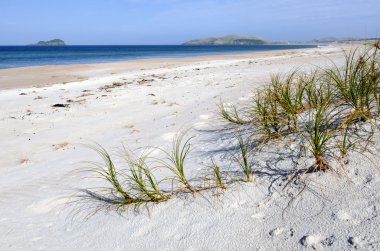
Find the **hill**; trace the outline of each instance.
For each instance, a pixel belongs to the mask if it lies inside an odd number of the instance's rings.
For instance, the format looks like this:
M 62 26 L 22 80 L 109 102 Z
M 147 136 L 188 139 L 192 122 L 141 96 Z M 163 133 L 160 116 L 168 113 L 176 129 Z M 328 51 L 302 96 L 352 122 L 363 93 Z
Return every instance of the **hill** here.
M 66 45 L 64 41 L 60 39 L 52 39 L 54 40 L 44 41 L 40 41 L 37 43 L 31 45 L 33 46 L 64 46 Z
M 196 39 L 185 42 L 183 45 L 255 45 L 268 44 L 272 42 L 259 37 L 253 36 L 245 36 L 229 35 L 227 36 L 219 37 L 215 37 Z

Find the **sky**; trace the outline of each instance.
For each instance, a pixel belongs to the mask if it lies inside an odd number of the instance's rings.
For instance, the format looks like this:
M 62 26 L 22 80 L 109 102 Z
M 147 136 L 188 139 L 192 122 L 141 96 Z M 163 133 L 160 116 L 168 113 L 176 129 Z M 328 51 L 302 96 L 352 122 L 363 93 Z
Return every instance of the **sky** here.
M 380 37 L 380 0 L 237 0 L 0 0 L 0 45 L 23 45 L 55 38 L 63 39 L 67 44 L 76 45 L 113 45 L 178 44 L 194 38 L 228 35 L 254 35 L 276 41 L 302 41 L 325 37 Z

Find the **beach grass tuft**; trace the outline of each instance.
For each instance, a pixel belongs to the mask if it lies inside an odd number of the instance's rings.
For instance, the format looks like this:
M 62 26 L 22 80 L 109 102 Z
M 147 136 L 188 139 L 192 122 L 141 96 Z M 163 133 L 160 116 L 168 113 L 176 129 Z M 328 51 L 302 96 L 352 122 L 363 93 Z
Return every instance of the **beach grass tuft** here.
M 326 74 L 331 80 L 334 85 L 337 96 L 340 100 L 342 105 L 348 106 L 351 110 L 348 115 L 350 120 L 355 121 L 365 121 L 372 118 L 372 115 L 371 111 L 374 104 L 375 93 L 377 88 L 377 84 L 373 77 L 371 66 L 372 62 L 370 54 L 366 51 L 360 54 L 357 50 L 355 50 L 345 55 L 345 65 L 341 68 L 335 65 L 331 68 L 326 70 Z
M 270 87 L 271 93 L 274 97 L 274 99 L 282 109 L 287 116 L 288 122 L 289 127 L 295 129 L 298 127 L 297 120 L 297 115 L 304 111 L 303 96 L 305 90 L 305 86 L 304 81 L 298 81 L 297 76 L 297 71 L 295 70 L 284 76 L 278 74 L 271 76 L 271 82 Z
M 317 107 L 313 110 L 309 111 L 308 120 L 306 124 L 306 130 L 300 134 L 304 137 L 306 142 L 305 146 L 312 154 L 316 163 L 310 168 L 310 171 L 325 171 L 330 169 L 327 158 L 331 149 L 334 145 L 333 146 L 333 142 L 337 135 L 336 129 L 331 126 L 333 123 L 333 119 L 336 115 L 330 105 L 330 101 L 327 99 L 322 102 L 318 103 Z
M 88 146 L 93 150 L 103 159 L 103 163 L 92 163 L 96 167 L 89 170 L 95 174 L 95 176 L 105 181 L 110 187 L 100 189 L 107 192 L 106 196 L 96 192 L 91 192 L 87 193 L 92 199 L 107 202 L 114 204 L 126 205 L 134 203 L 140 202 L 140 200 L 134 196 L 130 190 L 126 187 L 122 185 L 125 184 L 124 176 L 119 173 L 116 168 L 109 153 L 105 149 L 99 145 L 94 146 Z M 108 200 L 104 200 L 105 196 Z M 123 181 L 119 180 L 123 178 Z
M 251 109 L 251 115 L 253 119 L 253 125 L 261 131 L 268 139 L 272 139 L 277 138 L 281 136 L 284 130 L 285 123 L 284 122 L 284 114 L 280 110 L 279 106 L 271 90 L 268 87 L 263 90 L 257 91 L 256 95 L 254 96 L 253 105 Z
M 232 105 L 229 105 L 228 107 L 222 102 L 220 102 L 219 106 L 218 104 L 219 112 L 219 116 L 230 123 L 240 125 L 248 124 L 250 121 L 245 120 L 241 118 L 237 109 L 236 106 Z
M 190 182 L 185 173 L 185 162 L 187 158 L 191 148 L 190 142 L 192 138 L 190 137 L 184 140 L 185 134 L 184 132 L 179 132 L 173 139 L 172 150 L 168 152 L 169 151 L 162 150 L 166 156 L 166 161 L 162 162 L 165 168 L 171 171 L 174 175 L 173 179 L 181 183 L 186 189 L 192 193 L 196 192 L 195 188 L 193 188 Z
M 235 137 L 238 142 L 238 153 L 235 157 L 235 159 L 238 164 L 238 165 L 243 172 L 244 174 L 244 181 L 247 182 L 251 181 L 252 175 L 252 171 L 251 164 L 249 159 L 250 155 L 249 143 L 249 139 L 244 139 L 240 132 L 237 132 L 235 136 Z
M 214 160 L 215 159 L 212 159 L 210 168 L 213 179 L 216 187 L 218 187 L 222 189 L 226 189 L 226 186 L 223 180 L 222 172 L 221 171 L 219 165 L 216 164 Z
M 152 170 L 148 167 L 147 163 L 147 159 L 149 156 L 149 154 L 144 154 L 138 157 L 136 157 L 128 153 L 127 156 L 127 161 L 129 165 L 130 169 L 130 174 L 128 175 L 128 179 L 131 184 L 131 186 L 137 193 L 137 197 L 141 198 L 146 201 L 157 202 L 163 201 L 169 199 L 169 195 L 166 195 L 159 187 L 159 183 L 153 174 Z

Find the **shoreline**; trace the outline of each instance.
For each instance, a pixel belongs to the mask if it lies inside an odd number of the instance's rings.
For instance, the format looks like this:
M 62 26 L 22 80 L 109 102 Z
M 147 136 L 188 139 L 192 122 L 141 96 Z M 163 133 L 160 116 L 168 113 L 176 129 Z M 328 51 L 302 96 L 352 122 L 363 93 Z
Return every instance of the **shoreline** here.
M 11 48 L 16 47 L 25 48 L 23 47 L 42 48 L 56 48 L 61 49 L 70 48 L 78 48 L 82 47 L 87 48 L 98 48 L 127 47 L 135 48 L 154 47 L 162 48 L 169 47 L 184 48 L 188 47 L 193 48 L 200 48 L 201 50 L 193 50 L 185 51 L 178 50 L 171 54 L 169 50 L 160 54 L 142 55 L 144 54 L 132 54 L 126 55 L 122 58 L 113 57 L 103 60 L 99 57 L 90 59 L 83 55 L 81 57 L 80 53 L 84 53 L 79 51 L 76 60 L 65 59 L 63 55 L 59 61 L 53 62 L 47 62 L 43 59 L 37 62 L 32 60 L 29 64 L 17 64 L 5 66 L 0 65 L 0 70 L 18 68 L 45 66 L 52 66 L 94 64 L 113 63 L 138 60 L 153 59 L 178 58 L 187 58 L 209 56 L 216 56 L 253 53 L 258 52 L 275 51 L 300 49 L 317 48 L 321 45 L 315 44 L 266 44 L 261 48 L 251 48 L 250 46 L 228 45 L 194 45 L 190 46 L 182 45 L 106 45 L 76 45 L 54 46 L 0 46 L 0 54 L 3 52 L 2 47 Z M 230 48 L 223 50 L 213 50 L 220 47 L 221 48 Z M 208 50 L 202 50 L 205 47 L 209 47 Z M 54 51 L 59 54 L 61 50 Z
M 308 51 L 319 50 L 322 48 L 303 48 L 301 49 L 291 49 L 247 52 L 222 54 L 194 56 L 186 57 L 166 57 L 139 59 L 133 59 L 125 61 L 108 62 L 102 63 L 80 64 L 47 65 L 41 66 L 32 66 L 0 69 L 0 90 L 9 89 L 13 89 L 31 87 L 42 87 L 55 84 L 65 84 L 71 82 L 81 82 L 96 77 L 101 77 L 109 75 L 114 75 L 128 72 L 163 68 L 167 68 L 183 66 L 195 63 L 201 63 L 209 61 L 256 59 L 262 57 L 285 56 L 296 54 L 303 51 Z M 338 45 L 331 48 L 343 48 L 350 45 Z

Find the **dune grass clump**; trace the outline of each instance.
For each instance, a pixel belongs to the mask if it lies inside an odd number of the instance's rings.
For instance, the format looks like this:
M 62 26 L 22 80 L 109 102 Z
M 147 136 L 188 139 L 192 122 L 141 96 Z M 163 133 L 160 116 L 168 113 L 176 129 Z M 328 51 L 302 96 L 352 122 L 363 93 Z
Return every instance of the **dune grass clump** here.
M 225 190 L 226 189 L 227 189 L 226 185 L 224 181 L 222 173 L 220 168 L 219 165 L 218 166 L 212 158 L 211 163 L 210 169 L 211 175 L 211 179 L 213 182 L 215 187 L 218 187 Z
M 98 202 L 103 203 L 109 207 L 113 206 L 117 209 L 133 204 L 140 204 L 144 202 L 144 199 L 140 198 L 134 194 L 131 188 L 127 184 L 127 180 L 125 174 L 117 170 L 113 161 L 108 153 L 103 147 L 99 146 L 90 147 L 99 154 L 103 158 L 103 163 L 91 163 L 96 167 L 88 170 L 93 173 L 94 173 L 96 178 L 102 179 L 108 186 L 106 187 L 102 187 L 94 191 L 87 189 L 83 190 L 80 196 L 83 199 L 85 199 Z
M 310 171 L 325 171 L 334 169 L 329 163 L 332 159 L 337 160 L 343 160 L 351 150 L 357 151 L 360 145 L 367 145 L 371 140 L 373 133 L 371 128 L 365 137 L 359 133 L 362 123 L 380 115 L 380 91 L 379 40 L 369 49 L 361 52 L 357 50 L 345 55 L 345 63 L 343 67 L 333 66 L 327 69 L 322 69 L 303 72 L 296 70 L 286 74 L 276 74 L 271 77 L 269 85 L 257 91 L 250 105 L 250 123 L 255 130 L 251 138 L 257 139 L 263 135 L 265 140 L 260 142 L 266 143 L 271 139 L 283 138 L 283 140 L 298 139 L 304 148 L 313 156 L 314 164 L 306 170 Z M 246 156 L 249 151 L 241 137 L 237 137 L 240 147 L 241 156 L 238 163 L 247 179 L 250 168 Z M 366 151 L 366 147 L 362 147 L 360 151 Z
M 130 167 L 130 174 L 128 175 L 128 179 L 133 190 L 137 192 L 136 196 L 144 200 L 144 201 L 159 202 L 164 201 L 169 199 L 169 195 L 166 195 L 159 187 L 159 183 L 156 179 L 151 170 L 148 166 L 146 162 L 148 155 L 143 155 L 140 157 L 134 157 L 128 154 L 127 161 Z
M 300 76 L 300 81 L 304 82 L 304 92 L 305 106 L 305 110 L 316 109 L 320 104 L 324 102 L 326 98 L 331 98 L 332 92 L 331 85 L 328 84 L 328 81 L 325 81 L 324 76 L 319 72 L 315 70 L 309 73 L 306 73 Z
M 89 147 L 96 151 L 104 161 L 100 163 L 91 163 L 96 167 L 87 170 L 94 174 L 96 178 L 103 180 L 105 186 L 93 189 L 84 189 L 80 190 L 79 199 L 95 202 L 98 202 L 99 206 L 96 210 L 97 211 L 103 208 L 114 209 L 117 211 L 130 207 L 139 208 L 140 205 L 145 205 L 148 203 L 158 203 L 169 200 L 173 193 L 183 192 L 183 189 L 178 189 L 173 186 L 171 191 L 165 191 L 160 188 L 160 183 L 169 179 L 179 181 L 189 191 L 193 193 L 197 191 L 191 185 L 184 172 L 185 161 L 190 150 L 190 146 L 189 142 L 191 138 L 182 143 L 184 134 L 180 134 L 173 140 L 173 148 L 171 152 L 165 152 L 167 162 L 162 159 L 160 162 L 165 163 L 165 167 L 175 174 L 175 177 L 168 177 L 158 181 L 154 174 L 154 170 L 161 166 L 157 166 L 153 168 L 148 166 L 149 152 L 137 156 L 125 149 L 123 156 L 125 161 L 122 163 L 126 164 L 126 168 L 117 168 L 108 152 L 102 147 L 98 145 Z M 149 163 L 157 163 L 157 161 L 153 161 Z
M 304 147 L 313 157 L 314 163 L 307 171 L 325 171 L 333 169 L 329 163 L 332 159 L 344 159 L 350 150 L 356 145 L 365 144 L 370 141 L 371 136 L 361 137 L 357 135 L 356 123 L 366 121 L 380 114 L 380 76 L 378 51 L 380 42 L 376 42 L 372 49 L 361 52 L 355 51 L 345 55 L 345 63 L 343 67 L 334 66 L 324 70 L 315 70 L 308 72 L 302 72 L 295 70 L 287 74 L 278 74 L 271 76 L 269 85 L 257 91 L 250 105 L 249 114 L 249 121 L 241 119 L 235 105 L 228 109 L 222 105 L 219 106 L 221 116 L 231 123 L 238 125 L 251 124 L 254 129 L 255 134 L 253 138 L 264 136 L 262 143 L 285 136 L 290 135 L 294 138 L 301 140 Z M 248 161 L 249 150 L 247 144 L 240 135 L 236 137 L 239 143 L 239 157 L 237 162 L 244 174 L 246 182 L 250 180 L 251 168 Z
M 332 126 L 334 122 L 333 120 L 336 115 L 330 105 L 330 100 L 325 100 L 324 102 L 318 103 L 317 107 L 313 110 L 309 111 L 308 120 L 306 123 L 306 130 L 303 132 L 301 134 L 306 141 L 305 147 L 311 152 L 314 158 L 315 163 L 310 169 L 310 171 L 325 171 L 331 168 L 327 159 L 332 150 L 335 146 L 334 141 L 337 135 L 336 129 Z
M 238 165 L 243 172 L 244 176 L 244 181 L 247 182 L 251 181 L 251 180 L 253 173 L 252 169 L 252 165 L 249 160 L 250 152 L 249 144 L 249 140 L 245 140 L 239 131 L 236 135 L 236 138 L 238 142 L 238 153 L 235 157 L 235 159 L 238 164 Z
M 150 158 L 150 152 L 139 155 L 135 155 L 124 148 L 124 163 L 128 167 L 121 169 L 117 168 L 108 152 L 102 147 L 98 145 L 89 147 L 100 155 L 103 160 L 101 163 L 91 163 L 96 167 L 85 170 L 95 174 L 95 178 L 103 179 L 104 187 L 92 189 L 80 189 L 79 199 L 98 203 L 97 211 L 103 208 L 109 209 L 122 210 L 131 207 L 138 209 L 141 205 L 145 205 L 149 203 L 158 203 L 169 200 L 175 194 L 189 192 L 194 193 L 210 189 L 220 188 L 224 190 L 227 188 L 222 172 L 219 166 L 212 159 L 211 171 L 210 175 L 206 177 L 197 177 L 198 186 L 191 185 L 189 180 L 185 173 L 185 163 L 191 148 L 190 141 L 191 137 L 185 139 L 185 133 L 178 133 L 173 140 L 172 151 L 167 151 L 160 149 L 164 154 L 165 158 Z M 158 181 L 154 174 L 154 170 L 160 168 L 163 170 L 169 170 L 174 176 L 168 176 Z M 171 190 L 163 190 L 160 186 L 161 182 L 166 182 L 170 181 L 172 185 Z M 199 185 L 201 180 L 212 180 L 212 185 Z M 153 163 L 157 165 L 153 169 L 148 165 Z M 175 183 L 181 183 L 181 187 L 175 186 Z
M 377 92 L 379 81 L 374 68 L 375 62 L 369 51 L 362 53 L 358 53 L 356 50 L 348 54 L 346 54 L 345 65 L 341 68 L 335 65 L 330 69 L 326 70 L 326 74 L 333 81 L 337 96 L 343 105 L 347 106 L 351 109 L 348 116 L 351 121 L 365 121 L 373 117 L 371 111 L 376 101 L 375 99 Z
M 380 114 L 380 57 L 379 53 L 380 49 L 380 40 L 377 40 L 372 46 L 373 53 L 372 54 L 370 58 L 369 69 L 370 67 L 370 72 L 368 76 L 369 81 L 371 82 L 374 87 L 374 96 L 376 104 L 377 115 L 379 116 Z
M 288 125 L 295 129 L 298 127 L 297 120 L 297 115 L 303 112 L 304 110 L 303 95 L 305 90 L 305 86 L 304 82 L 297 79 L 297 71 L 293 71 L 285 76 L 279 75 L 281 74 L 273 75 L 271 78 L 270 91 L 271 89 L 270 95 L 273 95 L 274 99 L 278 104 L 287 116 L 288 120 Z
M 357 130 L 355 130 L 351 127 L 358 121 L 353 121 L 351 117 L 347 117 L 347 111 L 334 94 L 334 84 L 328 81 L 328 77 L 322 74 L 314 84 L 306 86 L 306 100 L 310 108 L 306 112 L 307 116 L 302 129 L 296 133 L 306 144 L 302 144 L 312 155 L 314 159 L 314 164 L 308 168 L 308 172 L 333 170 L 332 166 L 329 164 L 330 160 L 340 161 L 346 157 L 349 151 L 359 149 L 361 145 L 365 145 L 370 141 L 373 132 L 369 132 L 368 136 L 363 137 L 356 135 Z
M 184 141 L 185 133 L 179 133 L 174 137 L 173 142 L 172 150 L 170 152 L 163 150 L 166 156 L 166 161 L 162 161 L 164 167 L 171 171 L 174 175 L 173 181 L 175 180 L 182 184 L 185 188 L 192 193 L 196 193 L 196 189 L 191 185 L 189 180 L 186 176 L 185 171 L 185 162 L 187 158 L 191 148 L 190 141 L 193 138 L 189 138 Z
M 339 149 L 341 156 L 342 159 L 346 157 L 349 150 L 351 148 L 355 145 L 354 144 L 351 140 L 349 131 L 350 127 L 351 124 L 345 124 L 343 130 L 343 134 L 340 144 L 338 141 L 339 147 Z
M 252 124 L 258 128 L 264 134 L 267 139 L 272 139 L 277 138 L 281 136 L 284 130 L 284 114 L 280 110 L 279 106 L 271 90 L 268 87 L 263 90 L 258 91 L 254 97 L 253 103 L 253 107 L 251 108 L 251 112 L 253 120 Z

